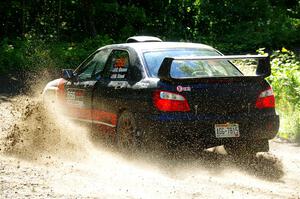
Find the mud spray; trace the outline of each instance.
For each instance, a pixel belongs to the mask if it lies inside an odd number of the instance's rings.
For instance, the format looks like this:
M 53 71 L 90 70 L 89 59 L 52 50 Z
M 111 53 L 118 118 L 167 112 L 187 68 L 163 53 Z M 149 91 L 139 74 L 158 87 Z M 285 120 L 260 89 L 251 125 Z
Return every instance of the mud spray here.
M 230 197 L 241 198 L 247 197 L 262 198 L 268 197 L 279 198 L 291 196 L 291 192 L 288 188 L 281 188 L 279 193 L 274 184 L 279 185 L 284 174 L 281 162 L 271 154 L 259 154 L 256 159 L 249 162 L 235 162 L 228 156 L 220 153 L 204 152 L 201 156 L 193 157 L 186 157 L 182 159 L 174 159 L 151 157 L 138 157 L 134 159 L 129 159 L 122 155 L 99 145 L 95 146 L 89 139 L 90 130 L 66 119 L 57 112 L 45 107 L 39 98 L 24 96 L 18 96 L 1 103 L 0 110 L 1 119 L 0 146 L 2 153 L 29 162 L 40 167 L 47 166 L 49 176 L 46 183 L 50 186 L 51 190 L 63 197 L 91 198 L 226 198 Z M 292 196 L 297 196 L 296 191 Z

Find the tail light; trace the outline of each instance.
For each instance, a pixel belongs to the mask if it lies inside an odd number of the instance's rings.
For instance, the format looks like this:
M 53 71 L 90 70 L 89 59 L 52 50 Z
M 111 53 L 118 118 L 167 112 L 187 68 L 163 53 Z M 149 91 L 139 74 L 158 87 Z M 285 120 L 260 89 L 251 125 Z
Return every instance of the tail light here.
M 260 109 L 271 108 L 275 108 L 275 99 L 273 91 L 271 87 L 269 87 L 269 88 L 261 92 L 258 97 L 256 101 L 256 108 Z
M 188 103 L 185 97 L 179 94 L 174 93 L 166 91 L 162 91 L 158 90 L 153 93 L 153 101 L 154 105 L 158 110 L 166 112 L 185 112 L 190 111 L 190 108 Z

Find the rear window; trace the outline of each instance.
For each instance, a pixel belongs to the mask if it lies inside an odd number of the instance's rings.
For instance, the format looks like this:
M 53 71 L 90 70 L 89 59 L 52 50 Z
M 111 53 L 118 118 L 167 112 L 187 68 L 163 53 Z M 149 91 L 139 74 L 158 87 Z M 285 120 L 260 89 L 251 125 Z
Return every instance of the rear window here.
M 238 76 L 244 75 L 231 63 L 225 60 L 200 60 L 202 61 L 196 60 L 174 60 L 172 64 L 170 73 L 171 77 L 176 78 L 186 78 L 209 77 L 215 77 Z M 221 56 L 218 52 L 212 50 L 204 49 L 172 49 L 170 50 L 162 50 L 158 51 L 144 52 L 144 58 L 149 71 L 151 77 L 156 77 L 160 66 L 162 62 L 165 57 L 184 57 L 207 56 Z

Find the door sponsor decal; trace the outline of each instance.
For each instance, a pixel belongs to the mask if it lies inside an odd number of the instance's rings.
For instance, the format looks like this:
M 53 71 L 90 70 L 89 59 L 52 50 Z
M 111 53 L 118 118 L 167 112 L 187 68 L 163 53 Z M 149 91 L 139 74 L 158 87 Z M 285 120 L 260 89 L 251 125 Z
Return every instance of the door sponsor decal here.
M 129 65 L 128 58 L 126 57 L 119 57 L 121 58 L 116 58 L 113 60 L 113 64 L 111 69 L 110 72 L 111 72 L 110 77 L 112 79 L 125 79 L 128 71 L 128 63 Z
M 183 87 L 185 86 L 178 85 L 176 88 L 177 91 L 180 92 L 187 91 L 191 91 L 191 87 L 189 86 Z
M 108 85 L 108 87 L 114 87 L 116 89 L 120 89 L 129 87 L 129 83 L 126 81 L 111 81 Z
M 127 72 L 128 69 L 126 68 L 114 68 L 110 71 L 116 73 L 121 72 L 119 73 L 125 72 L 123 73 Z
M 84 90 L 70 89 L 68 89 L 66 93 L 66 102 L 71 105 L 77 107 L 83 107 L 84 105 L 84 100 L 83 102 L 84 96 Z
M 124 57 L 120 58 L 119 58 L 115 60 L 114 67 L 117 68 L 123 68 L 127 66 L 127 59 Z
M 125 74 L 119 74 L 113 73 L 115 74 L 112 74 L 110 78 L 113 79 L 124 79 L 125 78 Z

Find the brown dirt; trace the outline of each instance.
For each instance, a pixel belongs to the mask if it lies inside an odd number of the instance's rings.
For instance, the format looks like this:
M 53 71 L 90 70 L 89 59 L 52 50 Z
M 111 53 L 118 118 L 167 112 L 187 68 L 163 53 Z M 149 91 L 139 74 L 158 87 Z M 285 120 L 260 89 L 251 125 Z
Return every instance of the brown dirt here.
M 234 160 L 229 156 L 224 154 L 222 147 L 218 147 L 214 152 L 205 151 L 198 156 L 186 156 L 176 159 L 156 157 L 137 157 L 133 159 L 126 158 L 110 149 L 92 144 L 88 138 L 89 130 L 74 123 L 43 107 L 39 100 L 32 97 L 24 96 L 11 97 L 0 96 L 0 198 L 134 198 L 300 198 L 300 147 L 290 143 L 285 143 L 274 140 L 270 142 L 271 146 L 270 153 L 259 153 L 256 158 L 249 160 Z

